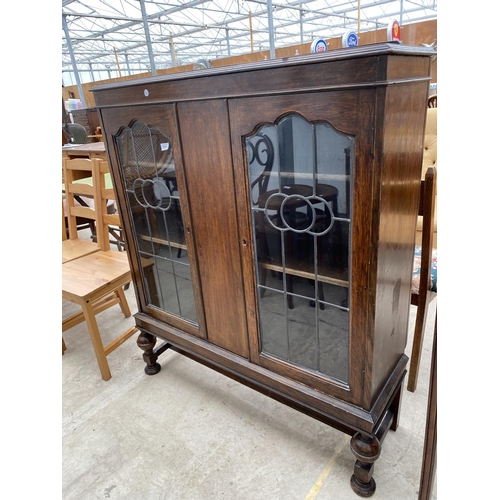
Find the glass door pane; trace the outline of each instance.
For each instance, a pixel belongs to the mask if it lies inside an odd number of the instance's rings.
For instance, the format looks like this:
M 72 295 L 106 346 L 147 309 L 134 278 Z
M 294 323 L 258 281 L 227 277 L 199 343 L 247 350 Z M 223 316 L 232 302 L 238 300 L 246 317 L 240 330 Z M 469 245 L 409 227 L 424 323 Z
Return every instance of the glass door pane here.
M 349 251 L 351 227 L 351 191 L 352 159 L 354 155 L 354 137 L 336 131 L 328 122 L 309 122 L 300 115 L 292 113 L 285 116 L 276 124 L 264 124 L 251 136 L 246 137 L 246 151 L 250 188 L 252 224 L 256 262 L 261 352 L 348 384 L 349 362 L 349 290 L 350 272 Z
M 156 307 L 197 325 L 198 321 L 196 313 L 188 251 L 186 244 L 185 231 L 175 171 L 171 140 L 156 127 L 147 126 L 137 119 L 130 126 L 125 128 L 115 138 L 133 225 L 136 242 L 142 261 L 143 282 L 145 283 L 148 305 Z

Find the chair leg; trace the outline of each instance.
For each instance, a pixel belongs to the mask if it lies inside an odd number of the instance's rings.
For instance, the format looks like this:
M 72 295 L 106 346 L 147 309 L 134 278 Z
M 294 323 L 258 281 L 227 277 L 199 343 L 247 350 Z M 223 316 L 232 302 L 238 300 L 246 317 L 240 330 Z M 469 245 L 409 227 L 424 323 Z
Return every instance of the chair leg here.
M 131 312 L 125 295 L 122 287 L 119 287 L 115 292 L 117 296 L 119 299 L 119 304 L 123 314 L 127 318 L 131 316 Z
M 105 353 L 104 348 L 93 309 L 91 303 L 85 303 L 82 307 L 84 316 L 86 321 L 96 357 L 103 380 L 107 381 L 111 378 L 111 374 Z
M 64 338 L 62 338 L 62 354 L 63 356 L 66 349 L 66 345 L 64 341 Z
M 414 332 L 409 372 L 408 379 L 407 390 L 411 392 L 415 392 L 417 386 L 422 347 L 428 307 L 428 300 L 426 299 L 421 302 L 419 301 L 417 308 L 417 313 Z

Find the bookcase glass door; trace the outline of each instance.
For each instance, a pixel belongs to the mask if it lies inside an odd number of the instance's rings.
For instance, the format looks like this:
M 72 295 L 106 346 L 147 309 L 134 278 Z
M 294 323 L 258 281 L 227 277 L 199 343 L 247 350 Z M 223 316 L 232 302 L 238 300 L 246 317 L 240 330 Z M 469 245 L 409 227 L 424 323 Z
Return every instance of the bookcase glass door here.
M 263 125 L 253 134 L 245 138 L 257 285 L 261 352 L 341 382 L 348 383 L 349 365 L 349 292 L 350 270 L 351 194 L 355 137 L 341 133 L 326 121 L 310 122 L 299 114 L 289 113 L 276 123 Z
M 191 271 L 181 206 L 177 184 L 171 139 L 156 127 L 148 126 L 139 120 L 135 120 L 115 137 L 120 165 L 123 175 L 135 240 L 141 259 L 142 281 L 145 285 L 148 304 L 188 321 L 194 325 L 198 324 L 195 306 Z

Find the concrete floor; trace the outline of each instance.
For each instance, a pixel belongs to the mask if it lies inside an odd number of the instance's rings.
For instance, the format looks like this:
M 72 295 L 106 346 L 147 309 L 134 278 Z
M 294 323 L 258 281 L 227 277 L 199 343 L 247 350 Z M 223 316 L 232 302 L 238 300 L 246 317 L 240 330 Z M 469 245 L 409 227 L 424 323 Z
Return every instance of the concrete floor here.
M 137 334 L 108 356 L 112 377 L 107 383 L 101 378 L 86 327 L 83 323 L 64 333 L 67 349 L 62 359 L 62 499 L 67 500 L 117 499 L 122 500 L 330 500 L 357 499 L 349 483 L 355 461 L 346 435 L 217 373 L 175 352 L 168 351 L 160 357 L 162 372 L 152 377 L 145 374 L 141 351 L 136 345 Z M 430 306 L 425 337 L 419 384 L 415 394 L 404 390 L 399 429 L 387 435 L 373 473 L 378 487 L 372 498 L 391 500 L 417 499 L 420 480 L 434 319 L 436 300 Z M 118 306 L 98 315 L 98 322 L 105 342 L 114 332 L 134 323 L 133 317 L 124 319 Z M 408 356 L 410 352 L 416 308 L 411 306 Z M 132 312 L 138 311 L 132 286 L 126 293 Z M 63 301 L 63 318 L 77 310 L 73 304 Z M 433 500 L 436 499 L 437 478 L 434 483 Z

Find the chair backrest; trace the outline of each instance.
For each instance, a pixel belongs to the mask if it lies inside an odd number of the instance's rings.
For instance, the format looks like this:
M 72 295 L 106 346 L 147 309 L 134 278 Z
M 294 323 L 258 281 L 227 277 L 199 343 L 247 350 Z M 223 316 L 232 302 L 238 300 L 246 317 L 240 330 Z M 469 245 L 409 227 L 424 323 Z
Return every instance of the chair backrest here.
M 423 216 L 422 231 L 422 245 L 420 279 L 425 288 L 421 288 L 422 292 L 430 289 L 430 277 L 432 257 L 434 229 L 434 225 L 436 198 L 436 178 L 437 172 L 435 167 L 432 166 L 427 169 L 424 180 L 421 181 L 420 199 L 419 206 L 419 215 Z
M 421 176 L 422 180 L 425 178 L 428 168 L 433 167 L 437 170 L 437 107 L 429 108 L 427 110 L 426 124 L 424 140 L 424 146 L 422 166 L 422 172 Z M 434 224 L 433 247 L 437 249 L 437 184 L 435 184 L 434 189 L 435 193 L 434 212 Z
M 63 158 L 63 170 L 66 201 L 66 212 L 69 236 L 69 239 L 78 240 L 77 217 L 88 219 L 95 221 L 98 246 L 102 247 L 107 236 L 102 234 L 102 217 L 100 213 L 100 204 L 95 201 L 100 199 L 99 183 L 98 182 L 101 160 L 97 159 L 77 158 L 73 159 Z M 85 203 L 84 199 L 91 202 Z
M 85 144 L 87 140 L 88 135 L 87 131 L 83 125 L 75 123 L 68 123 L 67 126 L 71 133 L 73 137 L 73 139 L 72 143 L 75 144 Z
M 109 213 L 108 207 L 110 199 L 115 202 L 112 206 L 116 207 L 116 195 L 113 187 L 106 187 L 105 175 L 110 173 L 108 161 L 100 161 L 98 168 L 98 176 L 96 182 L 97 188 L 99 193 L 97 201 L 97 210 L 100 215 L 99 225 L 102 234 L 100 246 L 102 250 L 110 250 L 110 240 L 109 236 L 110 232 L 110 227 L 121 227 L 121 221 L 118 212 Z M 98 231 L 98 239 L 99 237 L 99 229 Z
M 68 239 L 66 224 L 65 207 L 64 199 L 62 199 L 62 241 L 64 241 Z

